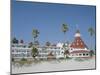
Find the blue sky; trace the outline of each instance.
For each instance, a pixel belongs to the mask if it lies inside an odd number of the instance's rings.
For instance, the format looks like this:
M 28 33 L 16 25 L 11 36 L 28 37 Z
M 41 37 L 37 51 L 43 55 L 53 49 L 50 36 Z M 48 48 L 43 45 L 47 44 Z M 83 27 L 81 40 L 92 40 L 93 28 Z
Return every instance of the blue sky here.
M 86 44 L 86 45 L 90 46 L 90 39 L 91 39 L 89 35 L 88 30 L 89 27 L 93 27 L 95 30 L 95 6 L 85 6 L 79 5 L 57 4 L 38 3 L 36 2 L 20 2 L 12 1 L 12 37 L 16 37 L 18 39 L 22 39 L 26 42 L 34 41 L 33 40 L 32 33 L 32 29 L 34 28 L 39 30 L 40 33 L 38 39 L 41 44 L 43 44 L 47 41 L 50 41 L 52 43 L 63 42 L 64 40 L 64 34 L 61 30 L 61 27 L 63 23 L 68 24 L 69 30 L 66 34 L 65 36 L 67 41 L 72 42 L 74 39 L 74 35 L 76 31 L 77 27 L 75 26 L 77 25 L 79 30 L 80 30 L 82 37 L 82 38 Z M 93 45 L 95 45 L 95 35 L 94 37 L 93 35 L 92 40 Z

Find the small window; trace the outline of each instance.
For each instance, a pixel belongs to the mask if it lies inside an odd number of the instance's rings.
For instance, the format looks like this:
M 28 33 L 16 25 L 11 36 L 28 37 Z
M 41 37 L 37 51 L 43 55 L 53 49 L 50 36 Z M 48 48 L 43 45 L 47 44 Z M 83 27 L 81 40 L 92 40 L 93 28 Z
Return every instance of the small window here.
M 87 56 L 89 55 L 87 54 L 86 54 Z
M 75 55 L 78 56 L 78 54 Z
M 80 57 L 82 54 L 79 54 Z
M 14 50 L 11 51 L 14 52 Z
M 85 56 L 85 54 L 82 55 Z

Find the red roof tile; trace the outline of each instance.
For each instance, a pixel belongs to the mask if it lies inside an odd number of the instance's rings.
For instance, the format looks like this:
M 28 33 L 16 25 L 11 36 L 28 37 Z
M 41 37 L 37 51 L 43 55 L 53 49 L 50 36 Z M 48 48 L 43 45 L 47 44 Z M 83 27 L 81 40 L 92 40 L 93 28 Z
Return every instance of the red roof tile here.
M 78 51 L 69 52 L 72 53 L 86 53 L 90 51 L 85 50 L 76 50 Z
M 79 48 L 84 49 L 82 48 L 87 48 L 87 47 L 84 42 L 79 35 L 77 38 L 76 36 L 74 40 L 70 46 L 70 47 L 75 48 Z M 76 34 L 79 33 L 77 34 L 81 34 L 78 32 L 80 31 L 76 32 Z

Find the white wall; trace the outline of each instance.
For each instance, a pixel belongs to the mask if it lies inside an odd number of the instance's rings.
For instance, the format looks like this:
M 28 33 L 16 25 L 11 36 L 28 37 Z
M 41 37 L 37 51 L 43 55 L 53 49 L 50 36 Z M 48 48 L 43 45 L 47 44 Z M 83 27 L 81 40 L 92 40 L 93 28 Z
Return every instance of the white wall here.
M 10 71 L 10 0 L 0 0 L 0 75 L 8 75 Z M 39 75 L 45 75 L 43 74 L 48 75 L 67 75 L 65 74 L 70 75 L 81 75 L 79 74 L 83 75 L 86 74 L 86 75 L 90 74 L 88 75 L 98 75 L 100 71 L 100 45 L 99 47 L 100 43 L 100 33 L 99 35 L 100 27 L 100 20 L 99 22 L 100 18 L 100 0 L 34 0 L 37 1 L 51 2 L 64 3 L 79 4 L 92 5 L 96 5 L 97 7 L 97 41 L 98 39 L 97 44 L 97 70 L 81 71 L 65 72 L 46 73 L 42 73 Z M 37 75 L 39 74 L 35 74 L 33 75 Z M 30 75 L 29 73 L 28 75 Z

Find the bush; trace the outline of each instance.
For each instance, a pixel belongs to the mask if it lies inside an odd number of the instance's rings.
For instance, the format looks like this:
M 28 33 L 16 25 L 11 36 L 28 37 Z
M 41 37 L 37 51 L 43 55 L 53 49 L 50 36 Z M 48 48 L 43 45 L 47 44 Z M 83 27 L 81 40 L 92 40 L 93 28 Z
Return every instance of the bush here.
M 27 61 L 27 59 L 23 58 L 22 57 L 21 61 Z
M 12 58 L 12 62 L 14 62 L 14 58 Z

